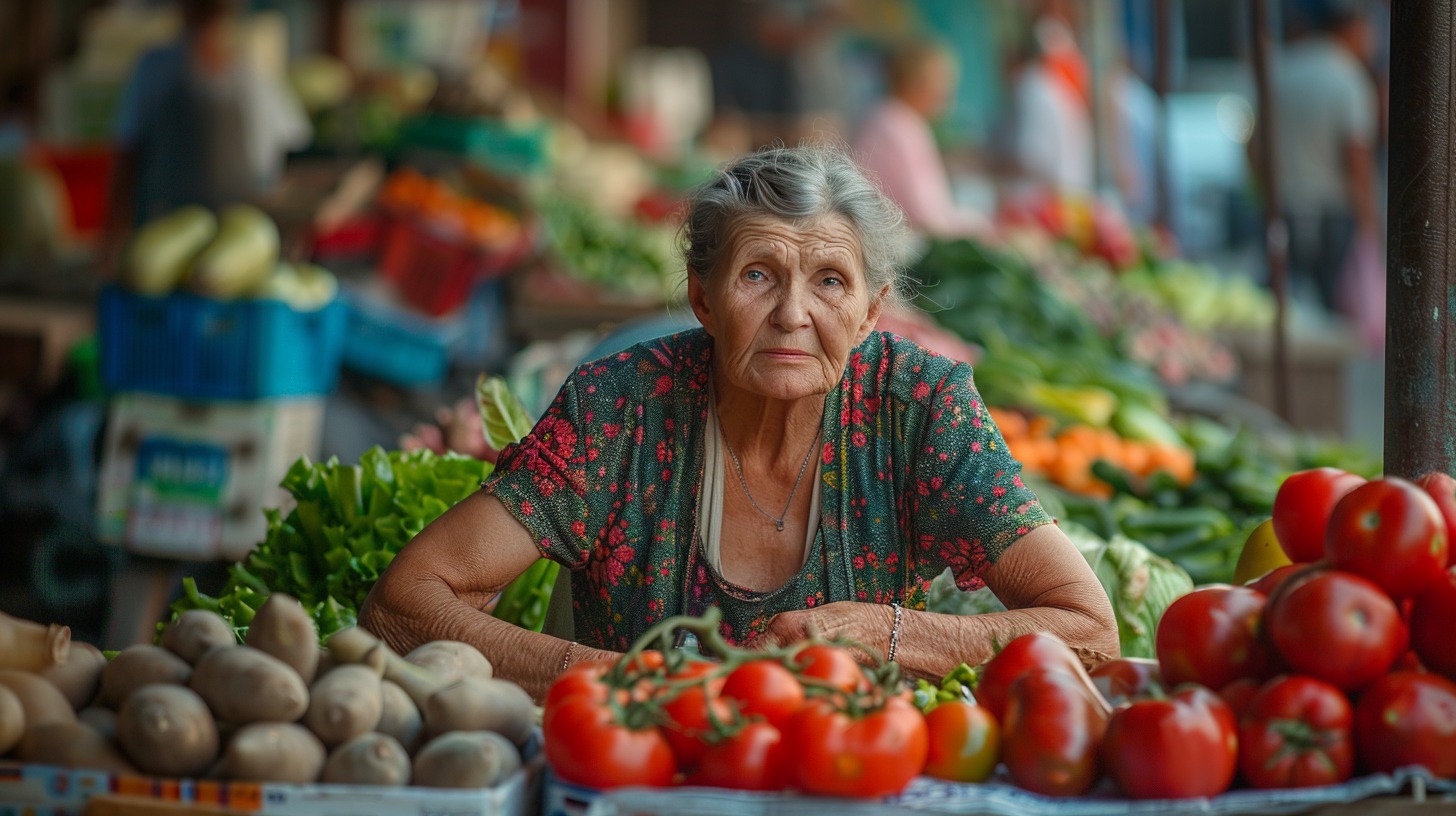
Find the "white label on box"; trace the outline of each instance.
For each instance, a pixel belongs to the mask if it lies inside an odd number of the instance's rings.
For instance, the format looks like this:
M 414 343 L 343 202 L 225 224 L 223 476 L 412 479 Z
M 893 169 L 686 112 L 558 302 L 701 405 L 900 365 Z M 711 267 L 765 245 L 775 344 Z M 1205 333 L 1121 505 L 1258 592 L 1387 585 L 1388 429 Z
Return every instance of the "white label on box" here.
M 221 551 L 224 510 L 223 498 L 229 475 L 229 455 L 227 450 L 211 443 L 157 437 L 145 440 L 138 446 L 126 540 L 130 549 L 160 556 L 215 556 Z

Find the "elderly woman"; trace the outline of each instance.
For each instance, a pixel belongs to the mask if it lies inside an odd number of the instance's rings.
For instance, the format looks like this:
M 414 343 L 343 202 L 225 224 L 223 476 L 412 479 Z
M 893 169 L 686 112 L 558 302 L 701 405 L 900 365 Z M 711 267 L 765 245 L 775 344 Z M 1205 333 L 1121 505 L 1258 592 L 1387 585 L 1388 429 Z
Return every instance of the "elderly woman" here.
M 393 561 L 362 610 L 362 623 L 400 650 L 434 638 L 475 643 L 503 676 L 538 695 L 571 664 L 623 650 L 646 628 L 667 616 L 719 607 L 729 641 L 750 645 L 792 642 L 813 632 L 852 639 L 869 651 L 861 660 L 893 658 L 912 676 L 940 676 L 958 664 L 984 662 L 998 645 L 1028 631 L 1056 632 L 1090 662 L 1117 654 L 1118 639 L 1109 601 L 1088 565 L 1028 491 L 974 386 L 970 367 L 874 329 L 880 311 L 897 298 L 903 217 L 842 151 L 817 146 L 755 152 L 722 170 L 690 199 L 682 235 L 691 307 L 703 328 L 650 341 L 576 369 L 530 435 L 503 452 L 491 481 L 421 532 Z M 571 570 L 576 643 L 522 630 L 481 612 L 495 594 L 543 554 Z M 961 588 L 990 587 L 1010 611 L 969 617 L 924 612 L 930 580 L 949 567 Z

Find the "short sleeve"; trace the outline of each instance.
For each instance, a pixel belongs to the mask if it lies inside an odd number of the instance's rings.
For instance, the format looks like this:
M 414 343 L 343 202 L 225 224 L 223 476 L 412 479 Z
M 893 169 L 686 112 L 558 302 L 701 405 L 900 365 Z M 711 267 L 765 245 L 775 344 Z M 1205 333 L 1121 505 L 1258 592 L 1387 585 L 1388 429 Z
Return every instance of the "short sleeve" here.
M 482 488 L 494 496 L 530 531 L 542 555 L 572 568 L 580 568 L 591 552 L 591 540 L 585 535 L 588 513 L 585 468 L 590 437 L 573 377 L 562 387 L 551 405 L 529 434 L 500 453 L 495 470 Z
M 927 581 L 949 566 L 959 587 L 968 590 L 982 586 L 981 576 L 1014 542 L 1034 528 L 1053 521 L 1020 477 L 1021 466 L 1010 454 L 975 387 L 969 364 L 957 363 L 937 382 L 915 382 L 912 394 L 927 412 L 914 457 L 911 490 L 918 545 L 916 571 Z

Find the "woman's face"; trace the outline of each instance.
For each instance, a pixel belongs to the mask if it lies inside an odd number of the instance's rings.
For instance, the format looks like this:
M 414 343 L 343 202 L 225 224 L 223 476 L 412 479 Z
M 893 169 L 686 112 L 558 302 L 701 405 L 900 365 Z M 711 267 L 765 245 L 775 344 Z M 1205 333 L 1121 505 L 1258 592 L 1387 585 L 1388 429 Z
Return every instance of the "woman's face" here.
M 689 274 L 689 297 L 694 311 L 715 342 L 715 367 L 728 384 L 768 398 L 790 400 L 828 393 L 840 381 L 851 350 L 866 338 L 877 322 L 883 293 L 869 291 L 858 235 L 845 217 L 834 215 L 821 218 L 802 227 L 765 215 L 745 219 L 735 228 L 721 264 L 704 281 L 694 274 Z

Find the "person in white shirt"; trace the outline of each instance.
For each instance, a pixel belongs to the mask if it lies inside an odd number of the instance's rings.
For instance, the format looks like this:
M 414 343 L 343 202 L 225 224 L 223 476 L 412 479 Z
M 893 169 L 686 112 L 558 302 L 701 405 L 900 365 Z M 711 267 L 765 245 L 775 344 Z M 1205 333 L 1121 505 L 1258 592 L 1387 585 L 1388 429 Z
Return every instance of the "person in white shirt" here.
M 1380 228 L 1376 204 L 1374 147 L 1379 126 L 1375 84 L 1367 66 L 1372 40 L 1368 19 L 1356 2 L 1326 2 L 1311 34 L 1291 42 L 1279 56 L 1274 76 L 1277 105 L 1274 139 L 1281 204 L 1290 230 L 1290 267 L 1297 285 L 1314 289 L 1325 308 L 1336 310 L 1338 282 L 1355 236 L 1378 236 Z

